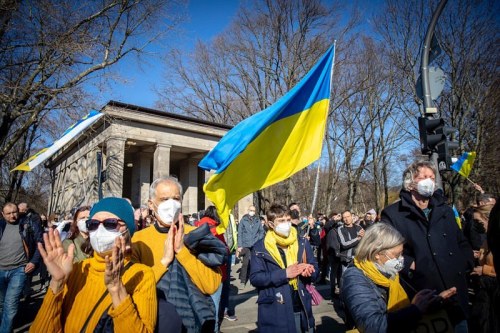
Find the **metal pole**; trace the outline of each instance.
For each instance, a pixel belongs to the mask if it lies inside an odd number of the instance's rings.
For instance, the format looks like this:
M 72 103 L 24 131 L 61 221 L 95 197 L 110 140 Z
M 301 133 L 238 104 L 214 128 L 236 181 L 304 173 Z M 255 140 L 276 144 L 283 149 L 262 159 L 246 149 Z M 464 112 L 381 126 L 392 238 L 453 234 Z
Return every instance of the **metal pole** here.
M 317 198 L 319 184 L 320 166 L 320 160 L 318 160 L 318 164 L 316 177 L 314 191 L 313 195 L 313 199 L 311 207 L 311 216 L 314 212 Z
M 429 24 L 424 43 L 421 60 L 422 89 L 424 100 L 424 111 L 426 115 L 433 114 L 437 113 L 437 110 L 433 109 L 433 102 L 431 96 L 430 89 L 429 72 L 428 63 L 429 59 L 430 47 L 435 28 L 437 21 L 443 10 L 448 0 L 441 0 Z
M 434 118 L 437 113 L 437 108 L 435 108 L 432 100 L 430 91 L 429 70 L 428 66 L 430 46 L 434 31 L 437 21 L 443 10 L 448 0 L 441 0 L 429 24 L 424 43 L 421 59 L 421 67 L 422 87 L 424 107 L 424 115 L 430 118 Z M 437 152 L 433 152 L 429 157 L 430 162 L 434 164 L 437 171 L 436 175 L 436 186 L 441 189 L 443 188 L 442 180 L 439 172 L 438 163 L 438 156 Z

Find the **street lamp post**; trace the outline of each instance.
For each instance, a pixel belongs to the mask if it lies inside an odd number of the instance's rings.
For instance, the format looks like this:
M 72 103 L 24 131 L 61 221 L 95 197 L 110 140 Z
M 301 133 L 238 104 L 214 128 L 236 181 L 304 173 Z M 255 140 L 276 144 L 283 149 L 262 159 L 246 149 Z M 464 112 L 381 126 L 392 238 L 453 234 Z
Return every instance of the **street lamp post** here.
M 437 21 L 443 10 L 448 0 L 441 0 L 430 21 L 426 35 L 422 52 L 421 61 L 421 78 L 424 108 L 424 116 L 430 119 L 437 118 L 437 109 L 434 105 L 433 101 L 431 97 L 431 92 L 429 76 L 429 57 L 432 39 Z M 438 154 L 435 150 L 430 153 L 429 157 L 430 161 L 434 164 L 437 170 L 439 170 L 438 163 Z M 442 189 L 442 182 L 440 174 L 437 171 L 436 178 L 436 183 L 437 187 Z

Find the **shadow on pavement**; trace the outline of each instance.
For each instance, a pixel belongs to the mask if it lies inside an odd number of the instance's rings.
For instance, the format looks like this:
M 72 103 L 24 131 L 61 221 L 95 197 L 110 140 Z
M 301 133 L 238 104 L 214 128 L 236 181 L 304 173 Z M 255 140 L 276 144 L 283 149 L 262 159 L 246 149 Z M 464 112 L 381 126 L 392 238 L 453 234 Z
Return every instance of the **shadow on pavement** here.
M 321 318 L 321 322 L 316 322 L 316 333 L 324 333 L 341 332 L 345 332 L 344 324 L 337 321 L 334 318 L 326 316 L 322 316 Z

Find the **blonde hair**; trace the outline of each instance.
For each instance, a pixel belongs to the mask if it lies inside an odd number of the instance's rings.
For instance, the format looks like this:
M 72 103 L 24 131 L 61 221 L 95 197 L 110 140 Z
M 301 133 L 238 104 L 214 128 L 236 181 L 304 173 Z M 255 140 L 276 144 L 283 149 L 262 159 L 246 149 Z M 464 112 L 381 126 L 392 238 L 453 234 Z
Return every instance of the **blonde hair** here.
M 384 223 L 376 223 L 367 229 L 356 250 L 356 259 L 359 261 L 375 261 L 375 255 L 404 243 L 405 239 L 395 228 L 388 224 Z

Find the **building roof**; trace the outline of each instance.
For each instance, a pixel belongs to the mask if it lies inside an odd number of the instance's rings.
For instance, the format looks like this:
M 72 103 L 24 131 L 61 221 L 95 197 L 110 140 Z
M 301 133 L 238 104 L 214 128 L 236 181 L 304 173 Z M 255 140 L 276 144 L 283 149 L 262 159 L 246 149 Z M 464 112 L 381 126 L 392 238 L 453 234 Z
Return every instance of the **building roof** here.
M 225 130 L 232 129 L 233 126 L 218 123 L 187 116 L 149 108 L 139 106 L 111 100 L 101 110 L 105 110 L 106 106 L 123 108 L 144 113 L 158 116 L 162 116 L 168 118 L 172 118 L 178 120 L 190 122 L 207 125 L 211 127 L 217 127 Z

